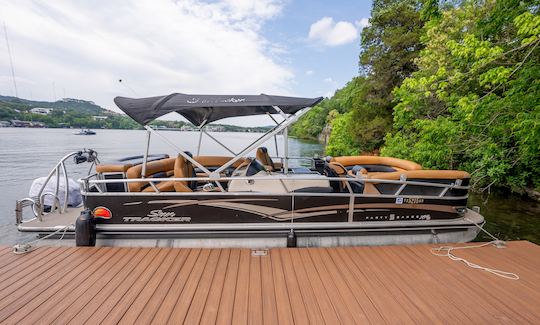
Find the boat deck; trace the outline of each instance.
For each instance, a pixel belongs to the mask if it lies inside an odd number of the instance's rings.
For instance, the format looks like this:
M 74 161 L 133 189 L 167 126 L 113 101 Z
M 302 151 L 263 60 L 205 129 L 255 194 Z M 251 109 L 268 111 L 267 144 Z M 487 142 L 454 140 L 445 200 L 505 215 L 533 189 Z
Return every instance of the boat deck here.
M 83 324 L 113 323 L 232 324 L 282 324 L 423 323 L 535 323 L 540 324 L 540 247 L 528 242 L 509 242 L 507 248 L 499 249 L 492 246 L 460 251 L 455 253 L 478 264 L 517 273 L 521 278 L 517 281 L 501 278 L 484 271 L 472 269 L 459 262 L 432 255 L 428 249 L 434 245 L 371 247 L 271 249 L 260 255 L 249 249 L 122 248 L 114 247 L 40 247 L 26 255 L 14 255 L 9 247 L 0 248 L 0 322 L 31 324 L 64 323 Z

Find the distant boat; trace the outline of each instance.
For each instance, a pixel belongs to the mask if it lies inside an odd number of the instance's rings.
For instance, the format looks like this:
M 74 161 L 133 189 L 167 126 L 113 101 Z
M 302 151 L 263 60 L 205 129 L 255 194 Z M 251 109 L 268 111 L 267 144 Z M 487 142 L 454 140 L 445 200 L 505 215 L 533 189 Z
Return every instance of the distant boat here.
M 73 134 L 78 135 L 96 135 L 96 132 L 89 129 L 82 129 L 78 132 Z

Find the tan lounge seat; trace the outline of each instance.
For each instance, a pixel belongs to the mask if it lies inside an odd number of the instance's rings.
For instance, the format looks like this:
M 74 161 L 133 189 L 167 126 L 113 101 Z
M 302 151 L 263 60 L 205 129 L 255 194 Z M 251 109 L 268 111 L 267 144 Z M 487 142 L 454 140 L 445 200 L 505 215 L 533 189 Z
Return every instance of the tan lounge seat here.
M 390 157 L 372 156 L 341 156 L 339 157 L 333 157 L 332 162 L 336 162 L 346 167 L 358 165 L 383 165 L 391 167 L 399 171 L 402 170 L 421 170 L 422 166 L 414 162 L 402 159 L 394 158 Z
M 99 173 L 123 173 L 128 172 L 126 171 L 134 165 L 131 164 L 97 164 L 95 168 L 96 172 Z
M 192 164 L 182 156 L 179 155 L 176 159 L 174 165 L 174 178 L 188 178 L 195 177 L 193 170 Z M 194 191 L 189 187 L 188 181 L 173 181 L 175 192 L 190 192 Z
M 231 160 L 234 157 L 224 156 L 196 156 L 192 158 L 202 165 L 206 167 L 220 167 Z M 241 164 L 245 161 L 244 160 L 243 158 L 234 162 L 231 167 L 237 168 Z
M 159 160 L 148 162 L 146 166 L 146 174 L 144 177 L 149 177 L 152 175 L 163 172 L 166 173 L 174 169 L 175 158 L 168 158 Z M 142 170 L 143 164 L 138 165 L 134 166 L 127 169 L 126 175 L 128 179 L 134 179 L 143 177 Z M 130 192 L 141 192 L 145 187 L 150 184 L 147 182 L 128 182 L 128 188 Z M 161 190 L 160 185 L 163 189 L 163 191 L 174 191 L 169 184 L 162 184 L 168 182 L 166 181 L 156 184 L 156 187 Z M 150 189 L 144 191 L 155 191 L 150 185 Z

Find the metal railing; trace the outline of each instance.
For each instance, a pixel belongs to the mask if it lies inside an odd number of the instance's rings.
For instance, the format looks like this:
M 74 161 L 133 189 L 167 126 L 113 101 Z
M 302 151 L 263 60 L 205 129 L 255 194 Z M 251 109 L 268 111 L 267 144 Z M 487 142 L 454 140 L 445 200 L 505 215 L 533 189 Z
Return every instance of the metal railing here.
M 91 162 L 89 174 L 97 161 L 99 163 L 96 152 L 90 149 L 83 150 L 69 153 L 62 158 L 49 173 L 35 197 L 28 197 L 16 201 L 16 206 L 15 211 L 17 224 L 25 222 L 24 217 L 24 208 L 31 207 L 33 216 L 42 222 L 45 211 L 45 198 L 48 196 L 52 197 L 53 202 L 48 213 L 56 211 L 60 214 L 66 212 L 68 206 L 69 196 L 69 179 L 65 162 L 69 159 L 73 157 L 75 163 L 78 164 L 85 162 Z M 52 178 L 56 179 L 54 191 L 44 192 Z M 62 205 L 59 195 L 60 190 L 61 178 L 65 188 L 63 204 Z
M 323 180 L 345 182 L 348 193 L 341 194 L 362 194 L 360 193 L 355 193 L 350 185 L 350 182 L 360 183 L 364 185 L 367 183 L 380 184 L 395 184 L 400 186 L 392 195 L 397 196 L 401 194 L 407 185 L 441 188 L 441 191 L 435 196 L 442 197 L 451 189 L 464 190 L 468 190 L 470 186 L 464 186 L 459 178 L 455 182 L 448 184 L 423 181 L 412 181 L 402 178 L 399 180 L 393 180 L 370 178 L 342 177 L 329 177 L 318 174 L 310 174 L 268 175 L 268 177 L 254 176 L 241 176 L 221 177 L 217 178 L 211 177 L 191 177 L 177 178 L 173 177 L 163 178 L 146 178 L 112 179 L 90 179 L 97 175 L 95 174 L 79 179 L 79 181 L 83 186 L 83 190 L 87 193 L 90 189 L 91 185 L 95 184 L 97 190 L 101 193 L 106 192 L 98 185 L 113 183 L 131 183 L 144 182 L 152 186 L 157 193 L 161 193 L 155 184 L 165 181 L 181 182 L 182 181 L 193 181 L 213 183 L 214 182 L 222 182 L 236 180 L 254 181 L 293 180 L 306 180 L 319 181 Z M 151 194 L 151 191 L 146 194 Z

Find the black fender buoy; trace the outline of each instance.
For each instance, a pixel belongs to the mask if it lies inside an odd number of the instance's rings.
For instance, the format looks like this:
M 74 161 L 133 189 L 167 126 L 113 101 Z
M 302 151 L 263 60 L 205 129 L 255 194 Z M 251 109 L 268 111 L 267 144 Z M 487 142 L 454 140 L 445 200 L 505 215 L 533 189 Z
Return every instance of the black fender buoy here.
M 83 210 L 78 218 L 77 218 L 75 226 L 75 234 L 76 246 L 95 246 L 96 242 L 96 233 L 95 226 L 90 210 Z
M 297 247 L 297 239 L 295 234 L 293 230 L 291 229 L 287 236 L 287 247 L 292 248 Z

